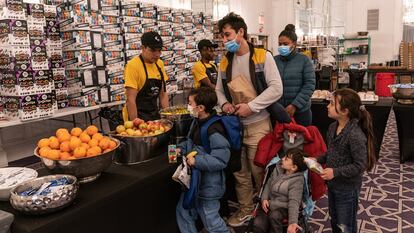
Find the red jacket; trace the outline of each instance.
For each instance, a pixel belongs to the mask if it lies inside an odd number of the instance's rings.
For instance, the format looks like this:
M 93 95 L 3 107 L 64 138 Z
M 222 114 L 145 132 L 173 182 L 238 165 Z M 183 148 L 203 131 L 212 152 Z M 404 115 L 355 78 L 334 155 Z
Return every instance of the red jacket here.
M 268 134 L 261 139 L 258 144 L 257 150 L 254 161 L 255 165 L 261 167 L 265 167 L 270 161 L 274 156 L 276 156 L 280 149 L 282 149 L 284 139 L 283 138 L 283 132 L 286 130 L 302 134 L 305 141 L 303 146 L 303 150 L 311 157 L 318 157 L 326 153 L 327 149 L 326 145 L 318 129 L 314 126 L 310 126 L 306 127 L 293 123 L 287 124 L 277 124 L 274 129 L 273 132 Z M 325 194 L 326 188 L 324 180 L 316 173 L 311 171 L 310 176 L 312 199 L 317 200 L 321 198 Z

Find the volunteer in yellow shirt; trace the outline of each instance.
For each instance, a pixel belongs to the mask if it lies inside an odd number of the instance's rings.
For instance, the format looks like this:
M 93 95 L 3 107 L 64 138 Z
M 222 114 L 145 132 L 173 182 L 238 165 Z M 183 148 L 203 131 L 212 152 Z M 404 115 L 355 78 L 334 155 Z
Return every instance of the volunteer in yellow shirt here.
M 202 39 L 198 44 L 198 49 L 201 55 L 201 60 L 195 63 L 193 67 L 192 71 L 194 78 L 194 88 L 198 88 L 202 86 L 206 86 L 215 89 L 215 85 L 217 80 L 217 68 L 215 64 L 210 61 L 214 61 L 215 57 L 214 49 L 218 47 L 218 44 L 213 44 L 210 40 Z
M 161 50 L 163 46 L 163 42 L 161 36 L 155 32 L 147 32 L 142 35 L 141 40 L 142 45 L 141 49 L 142 51 L 140 55 L 135 57 L 128 62 L 125 68 L 124 74 L 126 94 L 126 104 L 123 110 L 123 117 L 124 121 L 129 120 L 133 120 L 138 117 L 146 121 L 160 119 L 159 110 L 159 106 L 162 108 L 168 107 L 168 96 L 166 92 L 165 82 L 168 78 L 165 72 L 163 62 L 160 60 Z

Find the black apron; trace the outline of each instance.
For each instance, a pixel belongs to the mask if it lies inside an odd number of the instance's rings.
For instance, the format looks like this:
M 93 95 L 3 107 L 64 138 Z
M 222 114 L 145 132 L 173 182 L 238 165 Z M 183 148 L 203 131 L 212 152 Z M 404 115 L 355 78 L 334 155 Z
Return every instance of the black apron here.
M 147 69 L 144 61 L 141 54 L 139 57 L 143 65 L 145 71 L 146 79 L 143 87 L 138 93 L 136 98 L 136 102 L 138 117 L 146 121 L 160 119 L 159 108 L 157 101 L 162 87 L 166 91 L 165 81 L 164 78 L 164 74 L 156 62 L 155 64 L 161 76 L 161 80 L 151 78 L 149 80 Z
M 218 73 L 215 67 L 216 66 L 209 64 L 212 66 L 208 68 L 207 67 L 202 60 L 201 62 L 204 66 L 206 68 L 206 72 L 207 76 L 212 84 L 216 85 L 217 81 Z M 200 85 L 201 86 L 205 86 L 202 82 Z

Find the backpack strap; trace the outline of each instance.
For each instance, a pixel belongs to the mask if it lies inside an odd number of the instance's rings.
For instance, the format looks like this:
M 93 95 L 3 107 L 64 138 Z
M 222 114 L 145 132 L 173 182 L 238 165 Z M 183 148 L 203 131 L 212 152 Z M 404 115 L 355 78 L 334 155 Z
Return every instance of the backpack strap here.
M 256 80 L 255 65 L 253 58 L 255 54 L 255 49 L 253 45 L 249 42 L 248 41 L 250 55 L 249 53 L 249 71 L 251 78 L 252 84 L 257 94 L 258 95 L 262 93 L 267 87 L 266 79 L 262 80 Z M 226 81 L 227 83 L 223 83 L 223 87 L 226 97 L 229 102 L 233 102 L 229 91 L 227 85 L 228 82 L 230 82 L 232 78 L 232 66 L 234 55 L 234 53 L 228 52 L 226 54 L 226 59 L 227 57 L 228 64 L 226 68 Z
M 217 121 L 221 119 L 219 116 L 215 115 L 216 116 L 211 117 L 208 121 L 201 126 L 200 130 L 200 134 L 201 142 L 203 147 L 206 152 L 210 153 L 211 151 L 208 135 L 208 129 L 210 126 L 212 124 Z
M 205 123 L 202 126 L 200 130 L 200 135 L 202 144 L 207 153 L 211 152 L 208 135 L 208 129 L 211 125 L 217 121 L 221 121 L 225 131 L 227 135 L 227 139 L 229 142 L 232 149 L 237 150 L 241 150 L 243 135 L 242 125 L 240 120 L 237 116 L 231 115 L 219 116 L 215 115 Z M 235 133 L 239 134 L 236 137 Z

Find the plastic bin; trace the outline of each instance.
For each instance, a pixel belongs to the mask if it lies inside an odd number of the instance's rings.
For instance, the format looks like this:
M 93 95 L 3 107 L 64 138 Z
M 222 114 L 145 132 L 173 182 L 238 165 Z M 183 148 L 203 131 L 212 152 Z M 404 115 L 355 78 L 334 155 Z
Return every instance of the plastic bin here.
M 377 73 L 376 76 L 376 91 L 375 91 L 378 96 L 385 97 L 391 97 L 392 95 L 390 90 L 388 86 L 395 83 L 395 73 Z

